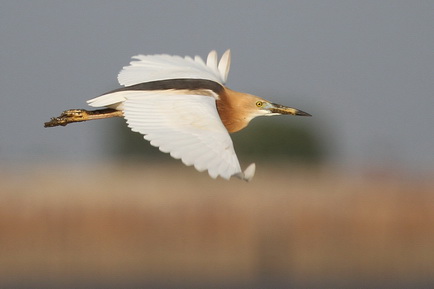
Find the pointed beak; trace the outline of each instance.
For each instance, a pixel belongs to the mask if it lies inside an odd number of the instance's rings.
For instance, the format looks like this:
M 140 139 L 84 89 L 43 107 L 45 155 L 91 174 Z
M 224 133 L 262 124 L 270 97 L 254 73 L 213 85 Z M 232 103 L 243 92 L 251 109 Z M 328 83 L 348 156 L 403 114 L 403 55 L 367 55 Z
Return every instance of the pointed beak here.
M 304 116 L 311 116 L 311 114 L 305 112 L 297 109 L 295 108 L 285 106 L 273 103 L 271 103 L 271 107 L 268 109 L 273 113 L 278 114 L 282 114 Z

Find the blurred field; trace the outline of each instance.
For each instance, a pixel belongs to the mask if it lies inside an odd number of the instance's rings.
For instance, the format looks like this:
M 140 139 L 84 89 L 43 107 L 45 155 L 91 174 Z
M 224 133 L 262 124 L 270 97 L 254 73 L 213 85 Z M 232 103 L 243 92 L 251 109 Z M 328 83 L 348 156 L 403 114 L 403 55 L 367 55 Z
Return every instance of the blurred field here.
M 428 177 L 413 178 L 396 172 L 380 171 L 354 176 L 329 168 L 298 168 L 287 166 L 272 167 L 260 164 L 254 182 L 212 180 L 206 175 L 177 163 L 172 166 L 159 165 L 103 164 L 82 168 L 78 165 L 52 164 L 0 168 L 0 288 L 67 288 L 76 288 L 92 284 L 91 288 L 173 288 L 291 288 L 389 288 L 424 288 L 434 286 L 434 180 Z

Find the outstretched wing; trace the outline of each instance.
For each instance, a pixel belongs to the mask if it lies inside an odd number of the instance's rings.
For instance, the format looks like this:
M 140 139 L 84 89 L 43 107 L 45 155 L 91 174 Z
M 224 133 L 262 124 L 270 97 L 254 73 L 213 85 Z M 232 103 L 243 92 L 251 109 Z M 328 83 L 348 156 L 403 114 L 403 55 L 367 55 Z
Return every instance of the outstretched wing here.
M 135 91 L 137 92 L 129 92 L 123 104 L 124 117 L 132 130 L 140 133 L 155 147 L 177 159 L 181 159 L 184 164 L 188 166 L 192 165 L 199 171 L 207 171 L 212 178 L 219 176 L 228 179 L 232 176 L 244 177 L 234 149 L 232 141 L 217 112 L 214 98 L 209 96 L 186 94 L 177 94 L 173 91 L 157 92 Z
M 105 106 L 122 110 L 129 127 L 134 131 L 141 133 L 152 145 L 180 160 L 187 166 L 193 165 L 199 172 L 207 170 L 212 179 L 220 176 L 226 179 L 235 176 L 248 181 L 253 177 L 256 165 L 252 164 L 242 173 L 231 139 L 218 114 L 215 101 L 217 96 L 212 90 L 208 90 L 204 95 L 190 93 L 186 90 L 120 90 L 108 93 L 88 101 L 89 105 L 94 107 Z M 226 50 L 219 62 L 215 50 L 209 53 L 206 64 L 198 55 L 194 58 L 164 55 L 136 56 L 135 59 L 119 73 L 118 79 L 121 85 L 127 86 L 154 81 L 172 79 L 206 79 L 222 84 L 226 82 L 230 66 L 230 51 Z
M 206 64 L 199 55 L 192 58 L 188 56 L 184 57 L 163 54 L 159 55 L 137 55 L 132 58 L 136 60 L 131 61 L 129 66 L 125 66 L 120 72 L 118 76 L 119 83 L 124 86 L 128 86 L 146 82 L 170 79 L 190 78 L 191 79 L 207 79 L 222 84 L 226 82 L 228 73 L 230 68 L 230 50 L 227 50 L 223 55 L 220 61 L 217 60 L 217 54 L 214 50 L 209 53 Z

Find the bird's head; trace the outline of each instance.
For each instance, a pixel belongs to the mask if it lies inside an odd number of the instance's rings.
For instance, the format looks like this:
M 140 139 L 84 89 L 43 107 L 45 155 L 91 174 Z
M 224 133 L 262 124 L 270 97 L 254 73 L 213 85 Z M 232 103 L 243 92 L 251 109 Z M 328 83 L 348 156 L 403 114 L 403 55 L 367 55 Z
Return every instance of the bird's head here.
M 310 114 L 295 108 L 277 104 L 254 95 L 233 91 L 226 88 L 224 98 L 220 99 L 217 103 L 220 116 L 225 126 L 229 132 L 235 132 L 240 130 L 247 126 L 250 121 L 254 118 L 260 116 L 287 115 L 310 116 Z
M 252 102 L 249 106 L 251 107 L 252 113 L 254 116 L 263 116 L 284 115 L 288 115 L 307 116 L 311 116 L 310 114 L 295 108 L 273 103 L 269 101 L 262 99 L 258 97 L 252 98 Z

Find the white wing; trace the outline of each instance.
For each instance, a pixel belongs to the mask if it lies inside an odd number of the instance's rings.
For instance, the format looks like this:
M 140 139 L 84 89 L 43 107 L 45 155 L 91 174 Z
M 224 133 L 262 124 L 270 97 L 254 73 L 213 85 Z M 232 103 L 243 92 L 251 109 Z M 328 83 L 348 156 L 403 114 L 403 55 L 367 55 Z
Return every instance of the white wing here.
M 121 85 L 128 86 L 141 83 L 160 80 L 182 78 L 205 79 L 211 80 L 223 84 L 226 82 L 228 73 L 230 68 L 230 50 L 227 50 L 223 55 L 219 63 L 217 63 L 217 54 L 214 50 L 210 52 L 206 64 L 198 55 L 194 58 L 188 57 L 173 56 L 164 54 L 158 55 L 138 55 L 131 58 L 136 59 L 131 62 L 129 66 L 125 66 L 118 75 L 118 80 Z
M 95 107 L 107 106 L 122 110 L 129 126 L 132 130 L 144 134 L 144 138 L 150 141 L 152 145 L 158 147 L 162 152 L 170 153 L 173 158 L 180 159 L 188 166 L 193 165 L 199 171 L 208 170 L 209 175 L 213 178 L 220 176 L 228 180 L 233 175 L 250 182 L 255 172 L 255 165 L 252 164 L 242 173 L 240 165 L 234 150 L 232 141 L 217 112 L 215 99 L 211 96 L 184 94 L 186 91 L 160 90 L 158 91 L 120 91 L 103 95 L 88 101 L 89 105 Z M 206 64 L 198 55 L 194 58 L 164 55 L 138 56 L 134 57 L 138 61 L 132 61 L 130 65 L 123 68 L 118 77 L 120 84 L 126 86 L 152 81 L 179 78 L 207 79 L 221 83 L 226 82 L 230 66 L 230 51 L 227 50 L 218 63 L 216 51 L 210 51 Z
M 214 98 L 209 96 L 184 94 L 177 94 L 173 91 L 154 92 L 150 91 L 129 92 L 124 96 L 125 100 L 123 104 L 124 115 L 130 128 L 134 131 L 144 134 L 144 138 L 150 141 L 152 145 L 157 147 L 163 152 L 169 153 L 173 157 L 181 160 L 187 166 L 193 165 L 199 171 L 208 170 L 209 175 L 213 178 L 220 176 L 226 179 L 235 176 L 248 180 L 254 175 L 249 172 L 245 177 L 241 170 L 231 139 L 218 114 Z

